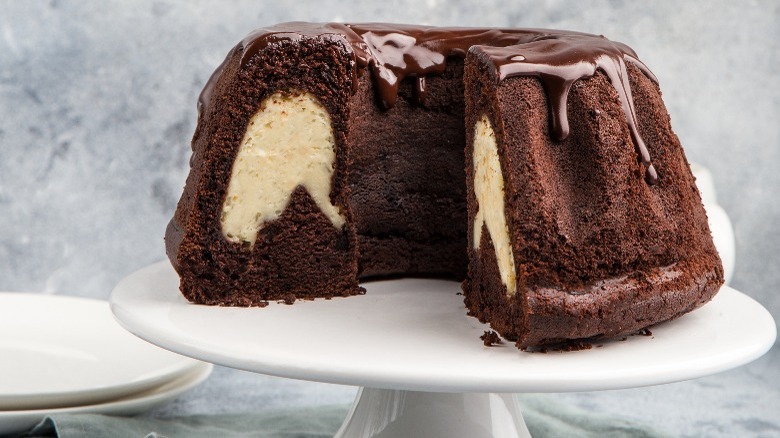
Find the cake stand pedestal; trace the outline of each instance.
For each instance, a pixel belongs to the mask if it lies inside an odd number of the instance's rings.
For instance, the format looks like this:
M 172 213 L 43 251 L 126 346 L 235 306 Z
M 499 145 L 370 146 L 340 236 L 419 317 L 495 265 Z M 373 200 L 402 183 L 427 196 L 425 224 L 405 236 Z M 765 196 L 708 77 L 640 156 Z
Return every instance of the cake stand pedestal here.
M 523 419 L 520 407 L 513 394 L 499 393 L 445 393 L 382 389 L 361 387 L 351 410 L 335 437 L 340 438 L 380 437 L 385 438 L 433 437 L 495 437 L 500 438 L 531 437 Z
M 405 279 L 367 283 L 365 296 L 297 302 L 291 306 L 274 302 L 265 308 L 226 308 L 190 304 L 178 293 L 178 277 L 166 261 L 146 267 L 121 281 L 111 295 L 111 308 L 119 322 L 129 331 L 154 344 L 197 359 L 239 369 L 275 376 L 363 387 L 337 437 L 530 437 L 513 393 L 585 391 L 626 388 L 662 384 L 700 377 L 743 365 L 763 355 L 773 344 L 778 330 L 768 310 L 744 294 L 724 286 L 712 302 L 676 320 L 653 327 L 653 336 L 632 336 L 624 341 L 605 341 L 583 351 L 536 353 L 523 352 L 506 342 L 488 348 L 478 338 L 489 327 L 466 315 L 458 283 L 432 279 Z

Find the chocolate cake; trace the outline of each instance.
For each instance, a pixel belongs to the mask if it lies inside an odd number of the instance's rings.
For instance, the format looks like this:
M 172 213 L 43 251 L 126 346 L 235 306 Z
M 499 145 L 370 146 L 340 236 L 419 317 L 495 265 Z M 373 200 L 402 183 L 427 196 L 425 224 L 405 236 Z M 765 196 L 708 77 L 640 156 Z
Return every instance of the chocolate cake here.
M 630 48 L 600 36 L 553 30 L 450 28 L 382 24 L 287 23 L 255 31 L 234 48 L 209 80 L 200 97 L 198 125 L 192 143 L 191 169 L 181 200 L 166 233 L 166 250 L 181 279 L 181 293 L 195 303 L 250 306 L 275 301 L 360 294 L 359 279 L 406 275 L 461 279 L 468 311 L 522 348 L 562 341 L 625 334 L 680 315 L 708 301 L 723 283 L 723 272 L 709 232 L 706 216 L 680 143 L 672 131 L 655 78 Z

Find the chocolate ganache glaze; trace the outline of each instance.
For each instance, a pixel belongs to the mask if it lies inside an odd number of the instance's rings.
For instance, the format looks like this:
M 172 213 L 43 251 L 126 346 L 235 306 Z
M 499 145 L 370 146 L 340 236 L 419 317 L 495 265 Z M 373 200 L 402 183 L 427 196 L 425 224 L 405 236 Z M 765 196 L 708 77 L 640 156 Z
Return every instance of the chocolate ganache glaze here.
M 396 102 L 400 82 L 408 76 L 416 79 L 416 100 L 422 104 L 425 99 L 425 75 L 444 73 L 448 57 L 455 56 L 463 58 L 470 49 L 491 67 L 497 81 L 516 76 L 533 76 L 539 78 L 549 101 L 551 116 L 551 130 L 553 138 L 563 141 L 569 134 L 569 125 L 566 110 L 569 90 L 577 80 L 593 76 L 599 70 L 606 75 L 619 97 L 637 153 L 646 170 L 645 179 L 648 184 L 656 184 L 658 177 L 647 149 L 638 131 L 633 101 L 625 61 L 631 62 L 656 84 L 657 79 L 628 46 L 597 35 L 560 30 L 435 27 L 377 23 L 357 24 L 292 22 L 254 30 L 225 58 L 229 60 L 235 51 L 241 51 L 241 65 L 249 63 L 255 55 L 266 47 L 310 37 L 337 39 L 345 42 L 350 46 L 356 67 L 372 71 L 379 99 L 386 108 L 391 108 Z M 212 90 L 224 64 L 214 72 L 199 97 L 199 113 L 208 104 Z M 358 69 L 353 69 L 354 83 L 357 84 Z
M 534 76 L 539 78 L 547 94 L 551 112 L 551 130 L 556 140 L 564 140 L 569 134 L 569 127 L 566 113 L 569 90 L 576 80 L 592 76 L 599 69 L 605 74 L 617 92 L 640 160 L 646 167 L 645 180 L 652 185 L 657 182 L 657 174 L 652 164 L 647 148 L 638 131 L 634 105 L 624 59 L 633 63 L 650 79 L 657 83 L 657 80 L 647 67 L 636 58 L 636 54 L 626 45 L 610 41 L 603 36 L 562 34 L 564 35 L 541 35 L 526 43 L 506 47 L 476 46 L 471 49 L 484 62 L 492 67 L 494 74 L 499 81 L 512 76 Z

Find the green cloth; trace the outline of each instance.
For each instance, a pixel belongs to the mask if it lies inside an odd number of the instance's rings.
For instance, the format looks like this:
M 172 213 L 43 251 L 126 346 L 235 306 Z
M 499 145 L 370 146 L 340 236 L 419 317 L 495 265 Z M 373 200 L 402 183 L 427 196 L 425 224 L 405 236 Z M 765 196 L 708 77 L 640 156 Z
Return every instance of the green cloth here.
M 163 419 L 136 417 L 125 418 L 95 414 L 57 415 L 48 418 L 31 431 L 30 436 L 69 438 L 163 438 L 176 438 L 180 437 L 195 438 L 272 438 L 331 438 L 338 429 L 349 410 L 347 406 L 330 406 L 266 412 L 255 414 L 209 415 L 201 415 Z
M 317 438 L 333 437 L 350 409 L 346 406 L 324 406 L 272 411 L 248 414 L 218 415 L 202 415 L 161 419 L 141 417 L 124 418 L 93 414 L 57 415 L 47 418 L 25 436 L 30 437 L 92 438 L 114 437 L 119 438 L 179 438 L 210 438 L 214 437 L 235 438 L 253 437 L 262 438 Z M 644 424 L 585 411 L 567 404 L 554 400 L 552 396 L 522 395 L 519 399 L 526 424 L 533 437 L 589 437 L 608 438 L 612 437 L 653 438 L 670 437 L 670 435 Z
M 534 438 L 551 437 L 616 438 L 628 437 L 635 438 L 671 438 L 672 435 L 643 423 L 638 422 L 598 413 L 588 412 L 572 405 L 555 400 L 553 395 L 540 396 L 534 395 L 522 395 L 518 397 L 525 423 Z

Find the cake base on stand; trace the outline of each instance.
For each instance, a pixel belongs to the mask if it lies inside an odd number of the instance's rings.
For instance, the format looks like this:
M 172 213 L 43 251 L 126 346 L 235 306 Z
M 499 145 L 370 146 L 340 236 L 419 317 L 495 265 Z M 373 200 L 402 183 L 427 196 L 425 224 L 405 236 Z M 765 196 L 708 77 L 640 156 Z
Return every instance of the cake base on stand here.
M 401 279 L 366 283 L 367 294 L 361 296 L 297 302 L 291 306 L 275 302 L 264 308 L 230 308 L 189 304 L 178 292 L 178 277 L 167 262 L 156 263 L 129 276 L 119 283 L 111 295 L 111 308 L 119 322 L 132 333 L 156 345 L 193 358 L 243 370 L 281 377 L 363 387 L 337 436 L 342 438 L 363 437 L 530 437 L 513 392 L 565 392 L 616 389 L 662 384 L 700 377 L 743 365 L 763 355 L 773 344 L 777 333 L 775 323 L 768 311 L 753 299 L 725 285 L 709 304 L 678 319 L 652 327 L 653 336 L 631 336 L 626 339 L 595 343 L 591 349 L 571 352 L 551 351 L 545 354 L 519 351 L 509 341 L 487 348 L 479 338 L 490 327 L 467 315 L 458 283 L 431 279 Z

